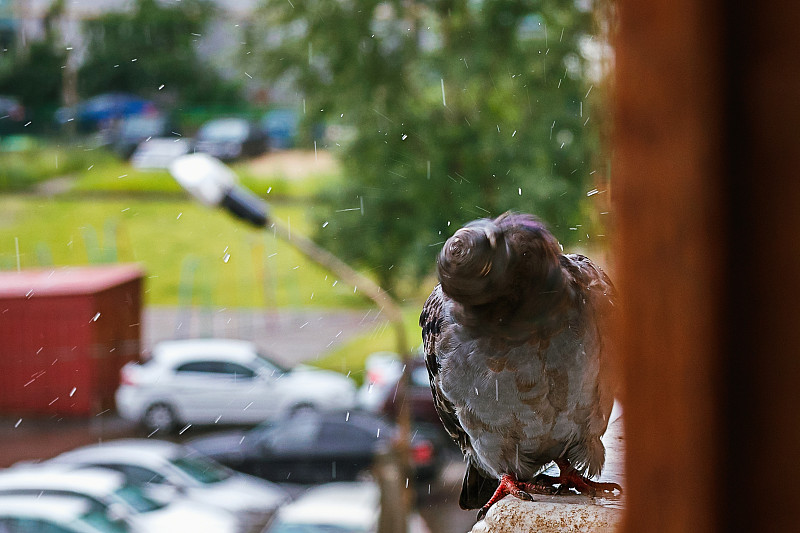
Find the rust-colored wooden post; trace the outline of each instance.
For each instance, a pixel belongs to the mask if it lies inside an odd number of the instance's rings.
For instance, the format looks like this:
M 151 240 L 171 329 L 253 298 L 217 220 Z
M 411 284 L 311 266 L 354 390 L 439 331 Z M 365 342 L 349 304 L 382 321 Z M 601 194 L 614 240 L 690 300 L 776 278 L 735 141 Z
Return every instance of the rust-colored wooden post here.
M 625 311 L 621 334 L 627 442 L 627 508 L 624 532 L 795 531 L 800 494 L 794 480 L 800 479 L 800 354 L 800 245 L 800 166 L 796 162 L 800 140 L 800 4 L 789 2 L 727 3 L 709 0 L 619 0 L 616 57 L 614 160 L 615 247 L 617 275 Z

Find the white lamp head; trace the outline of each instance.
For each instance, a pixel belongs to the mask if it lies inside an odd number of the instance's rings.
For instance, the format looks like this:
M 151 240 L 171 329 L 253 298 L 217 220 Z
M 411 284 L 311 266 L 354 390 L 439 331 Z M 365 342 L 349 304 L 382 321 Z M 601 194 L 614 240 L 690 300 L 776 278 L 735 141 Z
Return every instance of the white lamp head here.
M 219 160 L 205 153 L 194 153 L 178 157 L 169 165 L 169 171 L 177 182 L 194 197 L 204 204 L 212 207 L 220 205 L 225 197 L 236 184 L 236 176 L 232 170 Z

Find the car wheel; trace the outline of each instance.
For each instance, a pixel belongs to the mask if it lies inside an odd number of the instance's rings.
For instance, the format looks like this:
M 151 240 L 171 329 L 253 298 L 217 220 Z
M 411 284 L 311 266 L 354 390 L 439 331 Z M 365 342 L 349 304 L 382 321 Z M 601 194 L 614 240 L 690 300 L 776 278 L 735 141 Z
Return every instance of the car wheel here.
M 167 433 L 174 431 L 178 423 L 177 418 L 172 407 L 164 403 L 156 403 L 147 408 L 142 420 L 144 426 L 150 431 L 161 431 Z

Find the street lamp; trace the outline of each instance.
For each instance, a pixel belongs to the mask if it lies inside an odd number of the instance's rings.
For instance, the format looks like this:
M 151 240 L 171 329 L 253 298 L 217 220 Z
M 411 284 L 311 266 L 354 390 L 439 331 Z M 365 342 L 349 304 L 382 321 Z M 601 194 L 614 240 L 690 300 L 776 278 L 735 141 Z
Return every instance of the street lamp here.
M 211 207 L 223 207 L 235 216 L 257 227 L 273 229 L 276 235 L 297 249 L 313 261 L 330 271 L 342 281 L 354 286 L 369 298 L 384 312 L 395 329 L 397 353 L 401 355 L 408 370 L 409 351 L 400 307 L 394 299 L 376 283 L 361 274 L 332 254 L 304 236 L 292 232 L 278 220 L 270 217 L 268 205 L 249 190 L 239 185 L 235 173 L 221 161 L 205 153 L 195 153 L 177 157 L 169 167 L 169 171 L 179 184 L 201 203 Z M 407 389 L 408 373 L 404 371 L 398 389 L 399 410 L 398 419 L 401 434 L 399 456 L 404 474 L 409 475 L 410 413 L 404 394 Z M 401 496 L 402 511 L 398 522 L 393 530 L 404 531 L 409 502 Z

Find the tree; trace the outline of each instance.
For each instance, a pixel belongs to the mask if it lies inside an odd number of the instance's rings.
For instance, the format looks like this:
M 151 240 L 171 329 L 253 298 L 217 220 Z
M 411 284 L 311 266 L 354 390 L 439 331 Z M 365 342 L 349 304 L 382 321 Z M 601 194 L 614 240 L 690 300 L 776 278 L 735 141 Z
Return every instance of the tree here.
M 40 41 L 34 42 L 24 49 L 4 54 L 3 61 L 0 65 L 0 94 L 8 94 L 18 97 L 24 105 L 33 108 L 52 107 L 60 103 L 62 83 L 62 67 L 65 63 L 66 56 L 57 27 L 64 10 L 64 0 L 58 0 L 50 6 L 44 17 L 44 38 Z
M 131 12 L 112 12 L 84 23 L 84 32 L 88 41 L 88 54 L 79 71 L 79 91 L 85 96 L 112 91 L 123 91 L 146 95 L 155 93 L 162 85 L 185 101 L 193 103 L 235 103 L 240 98 L 238 88 L 233 83 L 224 81 L 213 69 L 199 58 L 194 43 L 203 33 L 213 14 L 213 7 L 205 0 L 187 0 L 168 6 L 155 0 L 137 0 Z
M 579 206 L 590 182 L 591 154 L 597 138 L 584 103 L 591 89 L 583 76 L 587 65 L 579 50 L 592 25 L 591 13 L 577 9 L 573 0 L 518 1 L 447 0 L 424 2 L 404 0 L 347 2 L 336 0 L 293 2 L 274 0 L 263 6 L 253 30 L 254 45 L 260 43 L 259 61 L 264 75 L 291 81 L 303 96 L 306 121 L 348 126 L 353 131 L 352 140 L 341 148 L 345 182 L 329 193 L 322 211 L 319 238 L 343 257 L 372 269 L 385 287 L 394 287 L 402 272 L 415 276 L 429 272 L 442 242 L 460 225 L 474 218 L 497 215 L 509 209 L 532 212 L 544 219 L 563 242 L 575 242 L 582 219 Z

